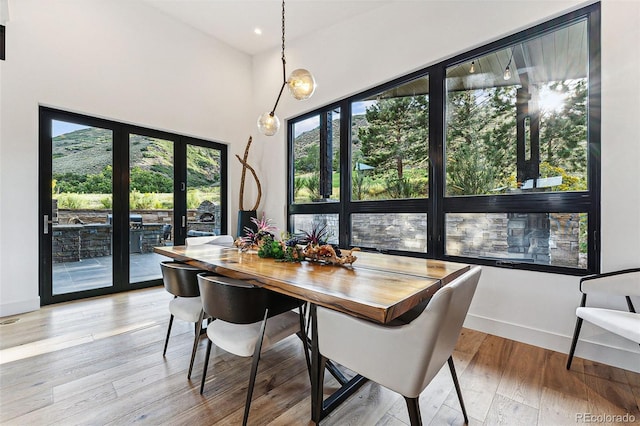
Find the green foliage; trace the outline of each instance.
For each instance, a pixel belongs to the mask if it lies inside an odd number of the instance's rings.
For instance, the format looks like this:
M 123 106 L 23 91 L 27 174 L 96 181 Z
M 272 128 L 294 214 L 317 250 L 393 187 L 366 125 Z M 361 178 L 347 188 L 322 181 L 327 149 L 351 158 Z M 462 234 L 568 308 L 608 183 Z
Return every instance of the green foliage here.
M 489 194 L 495 189 L 496 181 L 494 170 L 483 157 L 474 153 L 470 147 L 461 146 L 458 151 L 456 156 L 449 161 L 447 169 L 447 194 L 452 195 Z
M 296 246 L 286 246 L 283 259 L 282 260 L 286 262 L 298 262 L 302 261 L 304 257 L 300 248 Z
M 111 195 L 108 195 L 100 200 L 100 202 L 104 208 L 109 210 L 112 209 L 112 204 L 113 204 Z
M 319 168 L 320 160 L 320 146 L 319 141 L 316 141 L 310 144 L 309 144 L 302 148 L 300 153 L 295 158 L 295 166 L 296 173 L 307 173 L 318 172 Z
M 293 195 L 295 200 L 297 200 L 298 195 L 302 189 L 305 185 L 305 178 L 304 178 L 300 176 L 296 176 L 294 179 L 294 193 Z
M 159 173 L 143 169 L 139 167 L 133 167 L 130 172 L 130 191 L 137 191 L 147 193 L 157 192 L 162 193 L 168 193 L 173 192 L 173 179 Z
M 262 240 L 261 244 L 258 250 L 258 256 L 262 258 L 266 258 L 283 259 L 285 256 L 285 250 L 281 242 L 274 239 L 273 235 L 266 235 Z
M 277 241 L 273 235 L 269 234 L 262 239 L 257 253 L 260 258 L 272 258 L 278 261 L 289 262 L 298 262 L 303 260 L 302 250 L 298 247 L 294 245 L 289 246 L 284 244 L 283 240 Z
M 320 178 L 319 173 L 315 173 L 309 177 L 304 180 L 304 186 L 307 190 L 309 195 L 308 196 L 311 201 L 317 200 L 321 198 L 320 189 Z
M 471 195 L 488 194 L 518 188 L 516 180 L 516 87 L 501 87 L 448 93 L 447 114 L 446 157 L 447 195 Z M 565 100 L 561 111 L 548 111 L 543 108 L 539 111 L 540 125 L 540 154 L 539 177 L 563 175 L 563 184 L 550 190 L 557 191 L 586 190 L 586 125 L 587 115 L 586 111 L 587 89 L 585 80 L 570 80 L 543 84 L 536 88 L 538 92 L 549 90 L 565 94 Z
M 85 208 L 85 204 L 82 198 L 76 194 L 62 193 L 64 194 L 60 194 L 57 198 L 58 202 L 58 208 L 61 209 L 76 210 Z
M 111 131 L 97 128 L 86 128 L 58 136 L 53 139 L 52 153 L 54 176 L 57 181 L 57 193 L 72 192 L 84 194 L 110 193 L 112 185 L 112 151 L 113 140 Z M 130 188 L 143 192 L 171 193 L 174 175 L 173 156 L 173 141 L 132 134 L 130 138 L 129 154 L 131 167 Z M 204 147 L 189 145 L 187 149 L 187 164 L 189 187 L 209 190 L 214 187 L 220 187 L 220 151 Z
M 540 160 L 556 167 L 560 167 L 572 174 L 586 176 L 587 113 L 587 87 L 586 80 L 581 80 L 555 82 L 547 85 L 549 89 L 555 92 L 565 94 L 566 98 L 561 111 L 541 111 L 540 138 Z
M 82 193 L 86 194 L 103 193 L 110 193 L 112 189 L 112 180 L 113 172 L 111 166 L 106 166 L 100 173 L 94 174 L 58 173 L 54 173 L 52 177 L 55 182 L 55 188 L 58 193 Z
M 494 193 L 496 189 L 505 187 L 505 183 L 516 170 L 516 122 L 515 97 L 516 91 L 514 87 L 499 87 L 471 91 L 449 92 L 447 101 L 446 186 L 447 195 L 477 195 Z
M 365 172 L 355 170 L 352 175 L 352 198 L 355 200 L 364 200 L 369 187 L 368 179 L 365 178 Z
M 381 99 L 367 108 L 365 115 L 368 125 L 358 128 L 358 139 L 360 143 L 360 151 L 365 163 L 373 167 L 373 174 L 386 174 L 391 170 L 395 170 L 395 178 L 402 180 L 404 176 L 404 170 L 407 165 L 418 166 L 425 163 L 428 156 L 428 109 L 429 105 L 428 96 L 407 96 Z
M 410 198 L 414 192 L 413 189 L 413 185 L 408 178 L 404 177 L 405 178 L 390 179 L 386 181 L 386 190 L 390 198 L 397 199 Z
M 159 209 L 163 208 L 163 204 L 157 194 L 149 193 L 141 193 L 136 190 L 132 190 L 129 195 L 129 208 L 133 210 L 143 209 Z
M 187 192 L 187 208 L 190 209 L 197 209 L 198 206 L 202 203 L 203 199 L 199 190 L 195 189 L 188 189 Z
M 540 163 L 540 174 L 542 178 L 549 177 L 562 176 L 562 184 L 553 188 L 559 191 L 584 191 L 587 189 L 586 180 L 582 177 L 578 177 L 570 175 L 561 167 L 555 167 L 546 162 Z

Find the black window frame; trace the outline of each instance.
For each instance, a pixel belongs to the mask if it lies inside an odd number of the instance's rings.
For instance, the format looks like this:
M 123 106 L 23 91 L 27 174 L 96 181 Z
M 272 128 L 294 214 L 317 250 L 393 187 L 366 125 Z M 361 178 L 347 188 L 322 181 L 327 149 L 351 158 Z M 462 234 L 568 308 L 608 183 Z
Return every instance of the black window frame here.
M 6 58 L 6 26 L 4 25 L 0 25 L 0 60 L 5 60 Z
M 288 169 L 287 214 L 289 232 L 293 231 L 293 216 L 299 214 L 339 214 L 339 243 L 341 247 L 349 247 L 351 234 L 350 217 L 355 213 L 427 213 L 427 253 L 378 250 L 393 254 L 478 264 L 491 266 L 574 275 L 598 273 L 600 269 L 600 195 L 601 187 L 600 142 L 601 112 L 600 3 L 595 3 L 482 46 L 451 57 L 435 64 L 304 114 L 287 120 Z M 588 94 L 587 175 L 588 187 L 586 191 L 471 196 L 445 197 L 444 149 L 446 102 L 446 71 L 449 67 L 570 25 L 586 18 L 588 35 Z M 429 187 L 428 198 L 403 200 L 351 201 L 351 103 L 425 75 L 429 75 Z M 586 213 L 588 217 L 587 269 L 494 259 L 445 255 L 445 214 L 450 213 Z M 293 161 L 294 123 L 340 108 L 340 201 L 293 204 L 294 177 Z
M 52 217 L 51 200 L 52 153 L 51 148 L 52 133 L 50 123 L 56 120 L 105 129 L 112 131 L 113 167 L 113 247 L 112 286 L 52 295 L 52 276 L 51 269 L 52 261 L 51 244 L 52 232 L 42 233 L 42 220 L 38 220 L 39 238 L 39 290 L 41 306 L 84 298 L 134 290 L 163 284 L 161 278 L 138 282 L 130 282 L 129 243 L 128 231 L 129 227 L 130 159 L 130 135 L 141 135 L 173 142 L 174 177 L 173 188 L 174 200 L 173 243 L 177 245 L 184 244 L 187 228 L 180 226 L 180 216 L 187 216 L 187 149 L 189 145 L 200 146 L 220 151 L 221 168 L 220 172 L 221 234 L 228 234 L 228 177 L 229 173 L 228 158 L 228 145 L 219 142 L 207 140 L 170 132 L 45 106 L 38 106 L 39 118 L 39 217 Z

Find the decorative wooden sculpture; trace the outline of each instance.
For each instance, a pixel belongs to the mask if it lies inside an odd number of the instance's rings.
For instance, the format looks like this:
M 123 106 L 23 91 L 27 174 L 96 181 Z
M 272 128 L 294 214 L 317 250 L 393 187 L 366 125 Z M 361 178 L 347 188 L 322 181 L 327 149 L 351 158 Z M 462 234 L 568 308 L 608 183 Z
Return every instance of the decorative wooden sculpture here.
M 237 158 L 243 166 L 241 178 L 239 198 L 239 210 L 244 212 L 244 192 L 246 173 L 247 168 L 253 176 L 256 183 L 258 193 L 256 201 L 253 207 L 248 210 L 256 211 L 260 203 L 262 194 L 260 182 L 255 171 L 251 165 L 247 162 L 250 146 L 252 142 L 252 137 L 250 136 L 247 143 L 244 154 L 243 158 L 236 154 Z

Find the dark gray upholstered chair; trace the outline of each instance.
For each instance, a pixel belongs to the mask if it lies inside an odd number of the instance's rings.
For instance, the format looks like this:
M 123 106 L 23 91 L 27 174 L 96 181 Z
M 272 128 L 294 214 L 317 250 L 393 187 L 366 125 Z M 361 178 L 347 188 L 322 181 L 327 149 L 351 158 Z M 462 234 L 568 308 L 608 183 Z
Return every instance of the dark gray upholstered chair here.
M 165 357 L 174 317 L 184 321 L 194 323 L 195 329 L 195 334 L 190 364 L 187 378 L 190 378 L 204 319 L 208 318 L 204 313 L 199 291 L 197 275 L 203 271 L 195 267 L 185 264 L 177 262 L 168 261 L 166 262 L 161 262 L 161 268 L 164 286 L 167 291 L 175 297 L 169 303 L 170 318 L 163 353 Z
M 200 292 L 205 315 L 215 318 L 207 327 L 208 344 L 204 363 L 200 393 L 203 393 L 212 343 L 228 352 L 244 357 L 253 357 L 246 399 L 243 421 L 243 426 L 247 422 L 258 365 L 261 353 L 285 338 L 301 331 L 302 317 L 291 310 L 301 306 L 302 302 L 296 299 L 261 288 L 242 281 L 206 273 L 202 273 L 198 277 Z

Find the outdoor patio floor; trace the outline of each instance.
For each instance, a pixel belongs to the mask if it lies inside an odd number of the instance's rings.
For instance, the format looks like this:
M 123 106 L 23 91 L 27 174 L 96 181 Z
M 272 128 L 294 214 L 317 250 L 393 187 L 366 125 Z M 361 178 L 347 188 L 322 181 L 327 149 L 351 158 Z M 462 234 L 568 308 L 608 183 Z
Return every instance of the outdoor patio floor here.
M 79 260 L 79 262 L 53 263 L 53 294 L 62 294 L 112 286 L 112 256 L 107 256 Z M 130 283 L 136 283 L 161 278 L 160 261 L 171 260 L 155 253 L 149 253 L 141 254 L 135 253 L 130 255 Z

